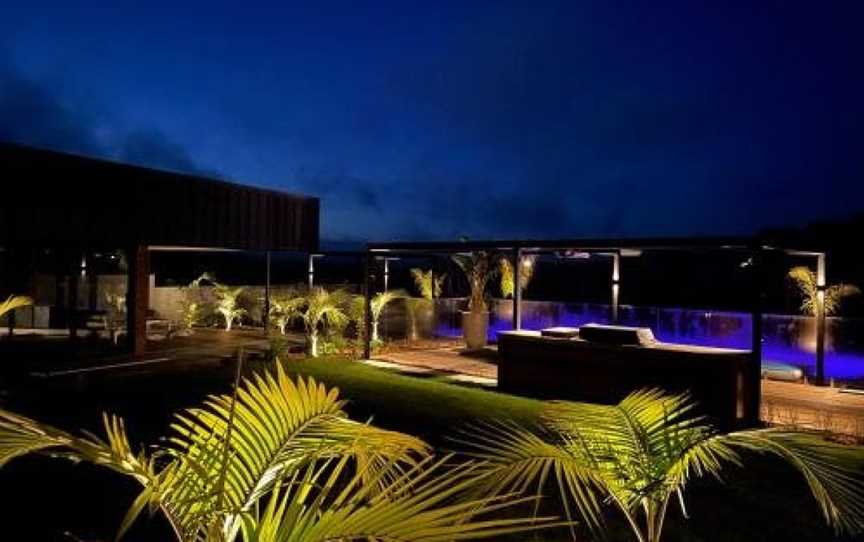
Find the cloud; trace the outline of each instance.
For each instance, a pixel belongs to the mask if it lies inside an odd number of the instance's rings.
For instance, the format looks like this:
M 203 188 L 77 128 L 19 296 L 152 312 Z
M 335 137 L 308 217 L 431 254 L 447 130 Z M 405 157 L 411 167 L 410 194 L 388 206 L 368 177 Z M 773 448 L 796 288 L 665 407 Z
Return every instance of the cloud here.
M 92 110 L 88 105 L 63 94 L 61 86 L 26 76 L 10 61 L 0 63 L 0 140 L 54 150 L 122 161 L 143 166 L 197 174 L 207 173 L 195 164 L 185 147 L 153 127 L 139 127 L 129 130 L 120 127 L 120 120 Z
M 93 119 L 86 113 L 70 107 L 48 86 L 27 78 L 15 70 L 11 64 L 0 64 L 0 139 L 42 147 L 48 147 L 59 150 L 87 154 L 98 154 L 101 149 L 92 127 Z

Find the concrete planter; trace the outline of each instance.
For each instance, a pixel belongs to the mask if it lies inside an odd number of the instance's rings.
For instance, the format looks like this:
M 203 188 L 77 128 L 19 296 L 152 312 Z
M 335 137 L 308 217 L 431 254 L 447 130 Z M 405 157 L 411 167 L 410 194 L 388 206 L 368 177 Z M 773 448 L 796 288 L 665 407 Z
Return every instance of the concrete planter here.
M 489 312 L 460 311 L 462 316 L 462 326 L 463 334 L 468 350 L 479 350 L 484 348 L 487 343 L 487 334 L 489 322 Z

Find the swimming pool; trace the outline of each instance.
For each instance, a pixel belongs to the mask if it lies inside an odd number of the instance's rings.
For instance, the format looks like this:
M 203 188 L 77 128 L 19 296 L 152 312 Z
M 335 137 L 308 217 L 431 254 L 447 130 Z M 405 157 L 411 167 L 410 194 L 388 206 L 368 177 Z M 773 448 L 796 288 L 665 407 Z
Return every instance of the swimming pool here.
M 659 341 L 709 346 L 749 349 L 751 344 L 751 316 L 747 313 L 690 309 L 629 306 L 621 305 L 619 309 L 619 324 L 649 327 Z M 815 375 L 815 342 L 814 319 L 800 316 L 766 314 L 763 318 L 763 360 L 798 366 L 809 376 Z M 847 381 L 864 379 L 864 319 L 827 318 L 825 368 L 827 377 Z M 522 328 L 535 330 L 556 326 L 568 326 L 577 327 L 590 322 L 610 323 L 611 307 L 602 304 L 523 301 Z M 457 337 L 461 335 L 459 309 L 462 303 L 461 299 L 442 299 L 436 301 L 436 320 L 435 333 L 440 336 Z M 511 329 L 512 300 L 492 300 L 490 317 L 489 340 L 495 342 L 499 331 Z

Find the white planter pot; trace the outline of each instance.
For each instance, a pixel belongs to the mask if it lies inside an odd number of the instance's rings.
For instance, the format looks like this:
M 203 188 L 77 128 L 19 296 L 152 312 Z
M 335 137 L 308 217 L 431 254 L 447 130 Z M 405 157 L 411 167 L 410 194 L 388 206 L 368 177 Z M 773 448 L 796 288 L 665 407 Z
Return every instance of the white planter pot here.
M 487 333 L 489 321 L 489 312 L 480 312 L 460 311 L 462 316 L 462 324 L 463 334 L 468 350 L 479 350 L 484 348 L 487 343 Z

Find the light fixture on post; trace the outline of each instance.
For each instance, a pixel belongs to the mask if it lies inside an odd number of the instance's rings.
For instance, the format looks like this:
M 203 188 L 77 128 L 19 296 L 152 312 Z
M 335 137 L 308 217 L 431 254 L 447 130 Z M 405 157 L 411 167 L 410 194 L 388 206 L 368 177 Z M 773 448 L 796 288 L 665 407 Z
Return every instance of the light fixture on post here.
M 315 272 L 314 261 L 316 258 L 320 258 L 324 256 L 323 254 L 310 253 L 308 256 L 308 287 L 311 292 L 314 285 L 314 280 Z

